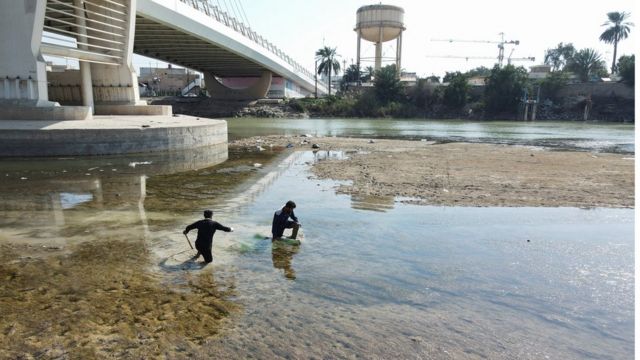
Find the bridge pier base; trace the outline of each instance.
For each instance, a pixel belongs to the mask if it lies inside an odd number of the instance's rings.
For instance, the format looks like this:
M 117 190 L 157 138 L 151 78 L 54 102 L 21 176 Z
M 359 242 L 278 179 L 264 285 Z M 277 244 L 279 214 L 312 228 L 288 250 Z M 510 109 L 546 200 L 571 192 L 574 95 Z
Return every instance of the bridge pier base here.
M 79 0 L 68 3 L 55 3 L 69 11 L 73 11 L 75 27 L 66 27 L 63 34 L 76 39 L 77 47 L 61 40 L 62 45 L 42 42 L 46 16 L 52 26 L 64 24 L 67 20 L 49 20 L 61 12 L 47 6 L 47 0 L 0 0 L 0 120 L 91 120 L 94 113 L 104 115 L 171 115 L 170 107 L 149 106 L 140 101 L 137 78 L 132 63 L 136 15 L 136 0 L 125 0 L 118 3 L 107 0 L 93 0 L 89 7 Z M 48 72 L 43 54 L 80 60 L 80 71 L 74 70 L 58 73 Z M 95 50 L 113 46 L 108 52 Z M 101 21 L 96 21 L 95 16 L 100 16 Z M 93 31 L 88 35 L 87 29 Z
M 47 83 L 46 64 L 40 50 L 46 7 L 46 0 L 28 0 L 17 2 L 10 0 L 0 0 L 0 83 L 0 120 L 9 115 L 13 116 L 23 108 L 28 110 L 25 116 L 30 117 L 39 117 L 40 113 L 47 116 L 65 116 L 64 111 L 55 111 L 51 108 L 60 105 L 55 102 L 49 101 L 47 91 Z M 44 108 L 40 112 L 37 108 Z
M 214 75 L 210 73 L 204 73 L 206 91 L 208 91 L 211 98 L 223 100 L 255 100 L 265 98 L 271 85 L 272 73 L 266 70 L 257 81 L 252 85 L 246 88 L 240 89 L 234 89 L 226 86 L 216 79 Z

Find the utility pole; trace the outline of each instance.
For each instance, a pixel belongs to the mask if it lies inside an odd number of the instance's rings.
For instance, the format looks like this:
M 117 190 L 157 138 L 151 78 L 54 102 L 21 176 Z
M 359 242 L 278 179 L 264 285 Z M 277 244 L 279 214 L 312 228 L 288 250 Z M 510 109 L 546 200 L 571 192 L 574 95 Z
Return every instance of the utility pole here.
M 315 63 L 315 69 L 314 73 L 315 85 L 315 97 L 317 100 L 318 96 L 318 77 L 317 75 L 318 61 L 316 58 Z

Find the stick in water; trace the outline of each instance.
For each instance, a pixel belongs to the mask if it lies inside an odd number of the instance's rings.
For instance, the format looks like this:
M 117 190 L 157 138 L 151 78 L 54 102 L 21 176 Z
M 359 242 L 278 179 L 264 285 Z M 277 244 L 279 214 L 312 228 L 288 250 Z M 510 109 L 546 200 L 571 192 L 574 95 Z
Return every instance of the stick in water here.
M 191 249 L 194 249 L 189 239 L 187 234 L 184 234 L 188 242 Z

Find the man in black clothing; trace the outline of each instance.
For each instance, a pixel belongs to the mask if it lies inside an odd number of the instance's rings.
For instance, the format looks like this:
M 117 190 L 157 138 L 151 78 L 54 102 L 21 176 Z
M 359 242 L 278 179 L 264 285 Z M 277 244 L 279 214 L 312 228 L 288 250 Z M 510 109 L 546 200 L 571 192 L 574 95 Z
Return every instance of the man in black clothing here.
M 208 263 L 212 262 L 212 255 L 211 251 L 212 247 L 212 240 L 216 230 L 219 230 L 227 232 L 232 232 L 234 228 L 226 227 L 211 219 L 213 212 L 210 210 L 204 210 L 204 219 L 196 222 L 186 227 L 182 234 L 186 234 L 193 229 L 198 229 L 198 234 L 195 242 L 195 246 L 198 251 L 194 259 L 197 259 L 201 253 L 204 258 L 205 263 Z
M 301 226 L 297 218 L 294 213 L 293 209 L 295 209 L 296 205 L 293 201 L 288 201 L 282 209 L 275 212 L 272 224 L 272 241 L 273 241 L 282 237 L 285 229 L 292 228 L 292 234 L 289 239 L 296 239 L 298 231 Z M 293 220 L 289 220 L 290 217 Z

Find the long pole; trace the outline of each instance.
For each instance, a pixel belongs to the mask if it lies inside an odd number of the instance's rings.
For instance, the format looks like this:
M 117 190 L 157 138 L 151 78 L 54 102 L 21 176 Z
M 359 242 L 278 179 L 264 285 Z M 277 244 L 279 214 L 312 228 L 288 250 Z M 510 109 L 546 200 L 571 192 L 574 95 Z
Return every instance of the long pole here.
M 191 249 L 194 249 L 189 239 L 187 234 L 184 234 L 188 242 Z
M 315 80 L 315 97 L 317 100 L 318 96 L 318 82 L 317 65 L 317 61 L 316 59 L 315 64 L 314 78 Z

